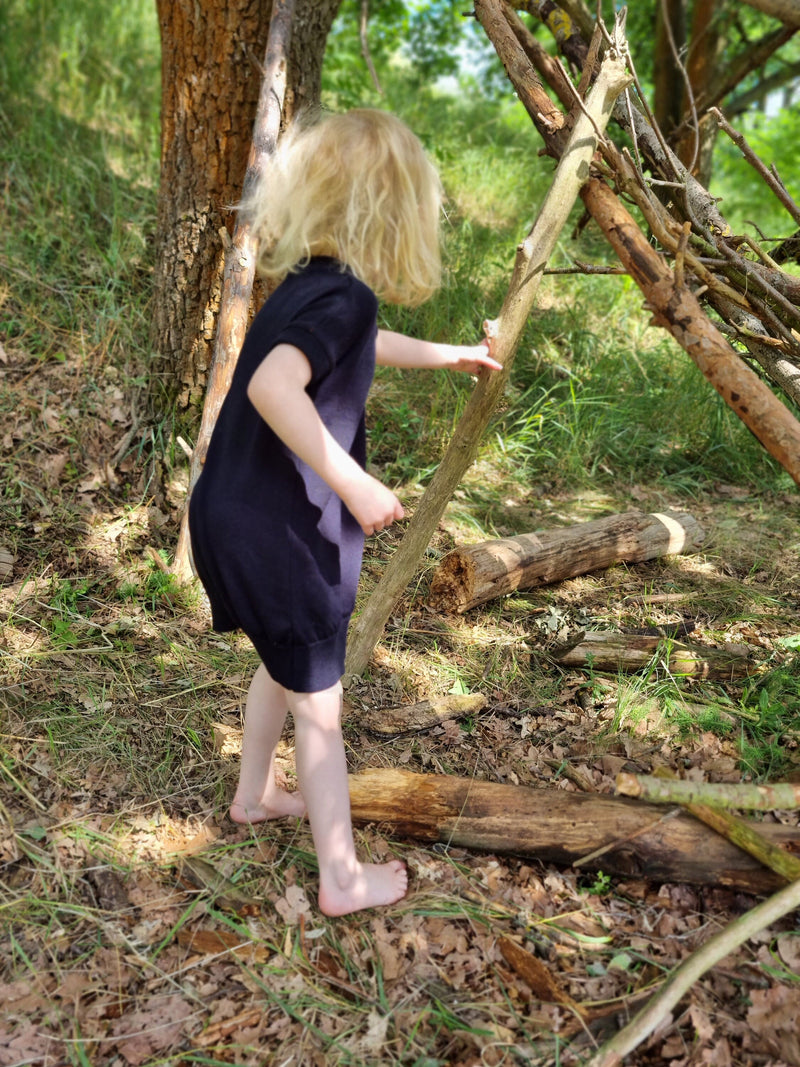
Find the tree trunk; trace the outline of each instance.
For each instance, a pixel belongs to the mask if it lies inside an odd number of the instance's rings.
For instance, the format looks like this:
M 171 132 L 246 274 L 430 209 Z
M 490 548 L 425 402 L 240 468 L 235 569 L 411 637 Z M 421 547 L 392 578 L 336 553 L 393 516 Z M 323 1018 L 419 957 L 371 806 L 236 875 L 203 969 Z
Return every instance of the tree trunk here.
M 620 876 L 703 885 L 723 885 L 754 893 L 768 893 L 784 884 L 781 877 L 689 815 L 642 802 L 600 794 L 578 794 L 551 788 L 537 789 L 442 775 L 422 775 L 390 769 L 372 769 L 350 776 L 350 795 L 353 819 L 360 824 L 373 822 L 392 827 L 398 836 L 485 851 L 528 857 L 563 866 L 578 865 Z M 758 829 L 773 843 L 795 852 L 800 849 L 800 828 L 758 823 Z
M 693 516 L 670 512 L 649 515 L 632 511 L 565 528 L 528 534 L 457 548 L 442 560 L 432 579 L 430 601 L 439 610 L 462 613 L 479 604 L 515 591 L 536 587 L 605 568 L 619 562 L 638 563 L 661 556 L 689 552 L 704 542 L 704 532 Z
M 678 125 L 682 116 L 683 76 L 677 61 L 686 44 L 686 23 L 685 0 L 657 0 L 656 5 L 653 76 L 654 86 L 653 112 L 656 122 L 665 134 L 669 135 Z
M 253 294 L 258 241 L 247 219 L 237 216 L 232 240 L 225 243 L 224 270 L 214 348 L 200 424 L 191 459 L 187 504 L 204 464 L 216 421 L 229 388 L 249 321 L 249 310 Z M 242 195 L 245 200 L 253 195 L 263 172 L 266 160 L 274 151 L 279 137 L 286 94 L 286 80 L 295 11 L 295 0 L 274 0 L 262 82 Z M 189 580 L 192 575 L 187 505 L 184 509 L 172 571 L 182 579 Z
M 684 120 L 684 132 L 675 145 L 676 155 L 687 168 L 704 186 L 708 187 L 712 170 L 712 155 L 718 129 L 712 117 L 705 112 L 697 112 L 697 102 L 715 81 L 722 52 L 723 38 L 720 27 L 720 14 L 716 0 L 696 0 L 692 20 L 691 40 L 686 67 L 686 82 L 683 87 L 680 117 Z
M 158 370 L 166 395 L 185 406 L 201 398 L 209 368 L 220 295 L 224 242 L 234 226 L 231 206 L 240 200 L 262 77 L 262 66 L 271 14 L 271 4 L 236 0 L 221 4 L 206 0 L 157 0 L 162 46 L 162 107 L 161 168 L 151 346 L 158 359 Z M 286 115 L 317 103 L 326 37 L 341 0 L 298 0 L 286 95 Z

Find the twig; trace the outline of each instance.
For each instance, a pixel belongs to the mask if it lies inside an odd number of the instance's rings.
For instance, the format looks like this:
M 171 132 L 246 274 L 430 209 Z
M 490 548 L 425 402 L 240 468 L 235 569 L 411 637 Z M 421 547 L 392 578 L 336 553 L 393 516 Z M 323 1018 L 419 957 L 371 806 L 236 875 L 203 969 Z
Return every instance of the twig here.
M 659 1027 L 689 989 L 710 969 L 754 936 L 800 906 L 800 880 L 792 883 L 767 900 L 733 922 L 713 937 L 674 971 L 659 992 L 631 1022 L 601 1048 L 587 1063 L 585 1067 L 618 1067 L 624 1057 L 633 1051 Z
M 591 264 L 576 260 L 574 260 L 574 267 L 550 268 L 545 269 L 543 273 L 546 275 L 570 275 L 575 274 L 598 275 L 627 275 L 628 273 L 622 266 L 612 266 L 600 264 Z
M 769 170 L 756 154 L 745 139 L 744 135 L 735 130 L 727 121 L 718 108 L 713 107 L 708 110 L 715 118 L 719 126 L 730 138 L 739 149 L 747 162 L 754 168 L 796 222 L 800 226 L 800 208 L 794 201 L 776 175 Z
M 686 251 L 691 230 L 691 223 L 687 221 L 683 225 L 675 255 L 675 264 L 674 268 L 675 282 L 676 289 L 682 289 L 684 285 L 684 264 Z
M 376 90 L 380 95 L 384 94 L 373 62 L 369 45 L 367 32 L 369 15 L 369 0 L 362 0 L 360 15 L 359 32 L 362 55 L 365 61 Z

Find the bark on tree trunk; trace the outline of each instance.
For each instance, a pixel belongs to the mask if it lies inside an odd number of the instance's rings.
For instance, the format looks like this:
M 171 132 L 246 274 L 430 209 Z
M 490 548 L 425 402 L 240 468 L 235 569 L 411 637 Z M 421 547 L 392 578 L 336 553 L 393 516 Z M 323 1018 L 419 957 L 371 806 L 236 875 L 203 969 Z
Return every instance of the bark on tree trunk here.
M 661 556 L 690 552 L 704 541 L 704 532 L 692 515 L 670 512 L 646 515 L 636 510 L 568 527 L 460 547 L 448 554 L 441 562 L 432 579 L 430 598 L 432 605 L 440 610 L 462 613 L 479 604 L 515 591 L 536 587 L 605 568 L 619 562 L 638 563 Z
M 725 885 L 753 893 L 769 892 L 783 885 L 783 879 L 691 816 L 655 805 L 599 794 L 578 794 L 550 788 L 536 789 L 440 775 L 422 775 L 390 769 L 372 769 L 350 776 L 350 796 L 353 819 L 360 824 L 374 822 L 390 826 L 401 837 L 534 858 L 564 866 L 576 865 L 621 876 L 704 885 Z M 800 848 L 800 828 L 759 823 L 758 828 L 774 843 L 796 853 Z
M 262 65 L 271 14 L 271 3 L 256 4 L 243 0 L 221 4 L 206 0 L 157 0 L 162 46 L 162 147 L 151 343 L 164 393 L 184 406 L 197 401 L 202 394 L 210 364 L 223 267 L 223 232 L 229 235 L 233 224 L 231 205 L 240 200 L 262 77 Z M 299 108 L 317 104 L 326 37 L 341 0 L 297 0 L 295 31 L 290 57 L 285 114 L 291 117 Z
M 654 96 L 653 110 L 656 122 L 665 134 L 669 135 L 678 125 L 682 116 L 683 80 L 681 71 L 678 65 L 678 57 L 686 45 L 686 23 L 685 0 L 659 0 L 656 4 L 656 17 L 653 64 Z

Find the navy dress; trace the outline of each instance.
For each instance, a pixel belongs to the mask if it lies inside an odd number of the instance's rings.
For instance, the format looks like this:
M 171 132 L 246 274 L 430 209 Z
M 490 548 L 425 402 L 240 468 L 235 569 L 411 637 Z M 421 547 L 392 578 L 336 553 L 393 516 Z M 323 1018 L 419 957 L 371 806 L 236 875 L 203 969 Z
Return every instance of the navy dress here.
M 211 603 L 215 631 L 241 630 L 250 638 L 271 676 L 288 690 L 314 693 L 334 685 L 343 674 L 347 628 L 354 604 L 363 550 L 363 531 L 337 495 L 275 435 L 247 398 L 248 383 L 265 357 L 276 345 L 287 342 L 303 351 L 313 371 L 307 390 L 322 420 L 337 442 L 364 467 L 366 458 L 364 410 L 375 367 L 377 300 L 372 291 L 333 259 L 320 256 L 286 278 L 257 314 L 246 336 L 229 391 L 219 415 L 203 469 L 190 499 L 189 523 L 194 564 Z

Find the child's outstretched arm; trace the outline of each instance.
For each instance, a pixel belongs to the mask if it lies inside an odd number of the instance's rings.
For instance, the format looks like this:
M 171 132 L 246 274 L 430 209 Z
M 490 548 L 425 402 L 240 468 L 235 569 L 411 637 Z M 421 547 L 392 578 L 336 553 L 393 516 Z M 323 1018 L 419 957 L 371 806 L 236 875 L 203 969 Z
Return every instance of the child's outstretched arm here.
M 410 369 L 448 369 L 460 371 L 473 375 L 479 375 L 487 371 L 497 371 L 502 369 L 501 365 L 491 357 L 489 340 L 473 346 L 466 346 L 443 344 L 413 338 L 394 332 L 379 329 L 376 342 L 376 360 L 378 364 Z
M 394 493 L 364 470 L 338 443 L 326 428 L 305 388 L 311 380 L 311 367 L 302 350 L 288 344 L 279 344 L 264 359 L 252 377 L 247 390 L 249 399 L 262 417 L 281 440 L 325 481 L 343 501 L 367 535 L 380 531 L 404 514 L 402 505 Z

